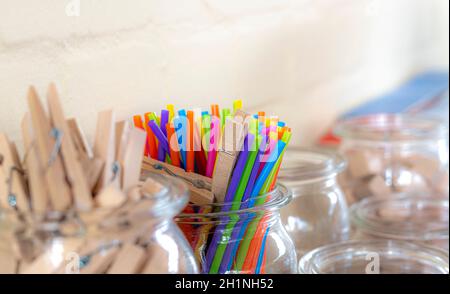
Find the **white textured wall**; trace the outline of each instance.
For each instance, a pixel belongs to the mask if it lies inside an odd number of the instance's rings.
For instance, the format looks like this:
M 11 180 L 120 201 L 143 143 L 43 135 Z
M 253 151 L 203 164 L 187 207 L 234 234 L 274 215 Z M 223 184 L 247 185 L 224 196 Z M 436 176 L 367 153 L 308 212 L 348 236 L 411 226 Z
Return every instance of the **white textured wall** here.
M 339 112 L 371 96 L 394 86 L 419 70 L 435 66 L 448 68 L 448 0 L 128 0 L 80 0 L 80 16 L 66 15 L 66 6 L 78 0 L 0 0 L 0 132 L 6 132 L 14 139 L 20 139 L 19 124 L 26 107 L 25 93 L 29 84 L 36 84 L 42 94 L 48 82 L 56 81 L 62 95 L 66 112 L 80 118 L 90 137 L 94 132 L 96 111 L 113 106 L 121 117 L 128 117 L 135 113 L 160 109 L 169 101 L 181 106 L 208 106 L 211 101 L 230 105 L 233 98 L 242 97 L 252 110 L 266 109 L 275 111 L 296 129 L 295 143 L 310 144 Z

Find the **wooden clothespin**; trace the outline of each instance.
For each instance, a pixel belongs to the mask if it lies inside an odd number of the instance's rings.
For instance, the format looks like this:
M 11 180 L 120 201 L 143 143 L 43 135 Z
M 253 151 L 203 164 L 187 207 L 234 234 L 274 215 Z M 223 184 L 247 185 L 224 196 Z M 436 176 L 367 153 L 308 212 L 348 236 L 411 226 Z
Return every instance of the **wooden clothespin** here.
M 107 273 L 110 274 L 134 274 L 139 273 L 145 263 L 147 258 L 147 254 L 145 249 L 135 244 L 131 243 L 125 243 L 120 250 L 117 255 L 114 261 L 109 269 Z
M 115 150 L 115 113 L 111 110 L 107 110 L 99 113 L 97 122 L 96 133 L 93 151 L 94 151 L 94 156 L 102 159 L 104 163 L 104 167 L 98 183 L 97 184 L 95 190 L 97 192 L 109 185 L 113 185 L 115 187 L 120 187 L 119 167 L 115 160 L 116 151 Z
M 24 173 L 18 157 L 15 145 L 10 142 L 5 134 L 0 133 L 0 182 L 1 180 L 0 189 L 1 194 L 0 197 L 0 203 L 3 208 L 9 208 L 16 207 L 21 211 L 26 212 L 30 210 L 28 199 L 28 193 L 23 173 Z
M 190 192 L 190 202 L 200 205 L 205 204 L 210 204 L 214 201 L 214 197 L 211 191 L 211 179 L 195 173 L 187 172 L 180 168 L 149 158 L 144 158 L 142 169 L 148 171 L 155 173 L 172 176 L 176 177 L 184 181 L 187 185 Z
M 246 117 L 249 115 L 239 110 L 237 110 L 234 118 L 230 118 L 226 119 L 223 135 L 221 139 L 221 144 L 218 152 L 216 164 L 212 182 L 212 191 L 217 202 L 223 202 L 225 198 L 228 186 L 238 155 L 242 148 L 245 137 L 248 130 L 246 127 Z
M 122 168 L 121 181 L 121 187 L 127 194 L 128 190 L 139 183 L 139 181 L 141 168 L 144 152 L 146 141 L 146 135 L 147 135 L 145 131 L 137 128 L 128 128 L 126 131 L 127 135 L 125 139 L 121 142 L 119 149 L 117 160 L 120 164 Z
M 78 152 L 78 157 L 81 162 L 91 193 L 94 193 L 94 188 L 98 181 L 103 169 L 104 163 L 102 159 L 93 156 L 93 151 L 86 138 L 84 133 L 81 128 L 77 120 L 73 118 L 67 120 L 71 133 L 72 139 Z
M 38 152 L 34 145 L 35 137 L 32 128 L 30 116 L 28 112 L 24 117 L 21 124 L 24 148 L 26 154 L 24 160 L 25 167 L 26 167 L 30 191 L 31 208 L 36 213 L 41 214 L 45 213 L 48 209 L 49 204 L 48 191 L 45 181 L 44 173 L 44 168 L 41 163 L 38 156 Z
M 30 87 L 28 95 L 28 100 L 32 123 L 37 145 L 38 154 L 44 169 L 45 178 L 49 193 L 51 205 L 54 210 L 63 211 L 67 209 L 72 204 L 71 195 L 69 187 L 66 181 L 66 176 L 58 150 L 55 149 L 56 140 L 51 135 L 52 128 L 51 124 L 45 112 L 34 88 Z M 64 134 L 59 133 L 60 136 Z
M 61 149 L 62 157 L 66 171 L 67 176 L 70 182 L 75 204 L 78 210 L 84 210 L 84 211 L 92 209 L 93 203 L 91 191 L 80 161 L 79 161 L 77 152 L 74 144 L 72 140 L 71 132 L 63 112 L 55 85 L 51 84 L 48 90 L 48 94 L 47 98 L 50 115 L 53 126 L 57 128 L 63 132 L 63 135 L 61 143 Z
M 67 118 L 67 123 L 70 130 L 70 134 L 81 159 L 82 160 L 85 158 L 91 159 L 94 157 L 92 149 L 87 140 L 85 135 L 78 122 L 77 119 L 73 118 L 69 118 L 68 120 Z

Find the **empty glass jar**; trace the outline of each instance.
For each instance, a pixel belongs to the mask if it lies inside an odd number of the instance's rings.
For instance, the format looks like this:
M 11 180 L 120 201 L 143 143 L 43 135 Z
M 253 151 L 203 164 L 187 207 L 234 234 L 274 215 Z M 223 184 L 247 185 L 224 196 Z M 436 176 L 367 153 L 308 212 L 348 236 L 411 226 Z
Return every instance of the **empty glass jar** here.
M 154 174 L 145 174 L 145 181 L 131 190 L 125 203 L 116 208 L 108 209 L 97 208 L 90 212 L 78 213 L 74 212 L 60 213 L 48 213 L 42 216 L 30 215 L 18 215 L 12 212 L 3 221 L 11 223 L 2 235 L 4 240 L 9 240 L 13 246 L 7 246 L 15 261 L 14 273 L 67 273 L 96 274 L 173 273 L 198 274 L 198 268 L 192 250 L 178 227 L 172 219 L 188 203 L 186 186 L 178 180 Z
M 371 115 L 351 118 L 338 123 L 335 133 L 342 138 L 340 149 L 348 161 L 348 169 L 341 175 L 340 180 L 346 194 L 349 205 L 369 196 L 383 196 L 398 192 L 424 192 L 430 195 L 444 194 L 448 193 L 449 182 L 448 161 L 448 128 L 439 121 L 402 115 L 386 114 Z
M 255 274 L 266 273 L 297 273 L 297 260 L 294 245 L 281 223 L 279 210 L 291 200 L 291 191 L 280 183 L 273 191 L 241 203 L 219 203 L 201 206 L 189 205 L 182 214 L 178 215 L 176 220 L 190 243 L 201 266 L 201 273 L 248 273 Z
M 440 199 L 432 198 L 425 195 L 408 195 L 400 194 L 383 198 L 379 198 L 375 197 L 367 198 L 358 203 L 353 205 L 351 209 L 351 219 L 356 231 L 354 238 L 364 240 L 377 238 L 378 239 L 385 239 L 402 240 L 434 246 L 448 251 L 449 241 L 449 204 L 448 197 Z
M 449 269 L 448 252 L 436 248 L 403 241 L 381 240 L 373 240 L 369 241 L 350 241 L 329 245 L 315 249 L 303 256 L 299 263 L 299 272 L 303 274 L 449 274 Z
M 348 209 L 345 197 L 337 182 L 337 177 L 346 167 L 345 161 L 335 153 L 310 149 L 297 149 L 289 148 L 286 153 L 283 160 L 283 166 L 279 174 L 279 179 L 293 191 L 293 198 L 292 202 L 281 210 L 282 221 L 288 233 L 294 241 L 299 259 L 306 252 L 323 245 L 348 240 L 350 231 L 350 223 L 348 215 Z

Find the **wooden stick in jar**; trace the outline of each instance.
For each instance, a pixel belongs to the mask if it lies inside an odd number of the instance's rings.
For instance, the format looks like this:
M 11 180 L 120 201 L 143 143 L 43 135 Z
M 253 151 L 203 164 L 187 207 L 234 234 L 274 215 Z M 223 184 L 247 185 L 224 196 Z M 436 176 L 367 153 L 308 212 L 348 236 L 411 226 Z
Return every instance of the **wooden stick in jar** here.
M 2 182 L 0 190 L 5 194 L 0 195 L 3 208 L 11 208 L 11 205 L 16 206 L 21 211 L 28 211 L 30 210 L 28 198 L 28 193 L 23 175 L 23 171 L 17 155 L 17 150 L 15 149 L 15 145 L 11 144 L 6 135 L 1 133 L 0 134 L 0 166 L 1 172 L 0 179 Z M 9 199 L 8 192 L 10 192 L 15 196 L 15 200 Z M 8 191 L 8 186 L 11 185 L 11 191 Z
M 63 132 L 63 135 L 61 145 L 62 158 L 66 169 L 66 173 L 71 184 L 72 193 L 74 197 L 74 201 L 77 209 L 85 211 L 92 209 L 93 205 L 91 192 L 85 175 L 80 162 L 78 159 L 76 150 L 70 134 L 70 130 L 63 112 L 55 85 L 51 84 L 49 87 L 47 100 L 51 118 L 54 126 Z
M 35 139 L 32 128 L 30 116 L 28 112 L 24 117 L 21 124 L 24 147 L 26 153 L 25 162 L 28 178 L 32 210 L 36 213 L 41 214 L 47 211 L 49 203 L 48 193 L 43 172 L 44 170 L 42 165 L 38 157 L 38 153 L 33 142 Z
M 52 126 L 42 106 L 34 87 L 30 87 L 28 95 L 28 100 L 33 127 L 36 139 L 36 143 L 39 156 L 45 170 L 44 174 L 50 197 L 52 208 L 58 211 L 63 211 L 69 208 L 71 204 L 71 194 L 65 178 L 65 174 L 61 159 L 58 153 L 54 158 L 51 158 L 53 150 L 55 146 L 55 140 L 51 135 Z

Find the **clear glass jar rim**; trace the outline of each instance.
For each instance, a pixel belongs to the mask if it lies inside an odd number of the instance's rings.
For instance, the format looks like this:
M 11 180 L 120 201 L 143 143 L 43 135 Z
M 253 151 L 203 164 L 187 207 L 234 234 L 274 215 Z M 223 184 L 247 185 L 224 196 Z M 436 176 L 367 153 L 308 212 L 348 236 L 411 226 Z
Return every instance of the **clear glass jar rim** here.
M 323 246 L 315 249 L 305 254 L 299 261 L 299 273 L 306 274 L 319 274 L 324 272 L 321 270 L 319 260 L 328 256 L 335 257 L 341 255 L 347 255 L 353 252 L 360 256 L 367 256 L 368 253 L 376 252 L 379 254 L 385 252 L 389 255 L 392 255 L 397 252 L 406 255 L 405 259 L 409 260 L 414 259 L 425 262 L 428 264 L 432 263 L 434 267 L 438 269 L 443 273 L 449 273 L 449 254 L 448 252 L 435 247 L 403 241 L 393 240 L 366 240 L 362 241 L 347 241 Z
M 340 154 L 326 150 L 314 148 L 292 147 L 287 150 L 283 160 L 283 164 L 278 176 L 281 181 L 312 182 L 323 180 L 335 176 L 341 172 L 346 168 L 347 164 L 343 157 Z
M 377 214 L 373 213 L 382 207 L 387 208 L 395 204 L 405 207 L 422 207 L 426 206 L 446 209 L 448 214 L 449 203 L 448 199 L 438 198 L 433 198 L 417 195 L 398 194 L 385 198 L 369 197 L 353 205 L 350 210 L 351 221 L 356 228 L 370 235 L 397 240 L 413 240 L 418 241 L 441 240 L 449 240 L 449 223 L 444 221 L 439 222 L 439 228 L 435 229 L 424 228 L 423 226 L 414 226 L 414 223 L 408 221 L 408 226 L 396 227 L 392 220 L 388 225 L 382 223 L 381 217 L 375 219 L 369 216 Z M 398 222 L 399 225 L 405 222 Z
M 335 135 L 347 139 L 360 141 L 379 142 L 418 142 L 438 140 L 444 138 L 448 135 L 448 128 L 442 120 L 429 118 L 422 118 L 404 114 L 399 114 L 379 113 L 352 117 L 339 121 L 333 131 Z M 383 137 L 374 137 L 374 130 L 382 131 Z M 407 137 L 398 136 L 399 134 Z
M 205 205 L 198 205 L 188 204 L 196 211 L 212 211 L 204 213 L 200 212 L 196 213 L 182 213 L 177 216 L 177 222 L 183 222 L 183 220 L 196 219 L 219 219 L 223 217 L 249 214 L 264 211 L 276 211 L 288 204 L 292 198 L 292 191 L 288 187 L 281 183 L 277 183 L 274 189 L 267 193 L 241 203 L 241 205 L 260 199 L 264 199 L 270 196 L 276 196 L 269 199 L 269 200 L 260 205 L 250 207 L 242 209 L 222 211 L 222 208 L 231 206 L 234 202 L 220 203 L 216 203 Z M 221 209 L 218 211 L 214 210 Z

